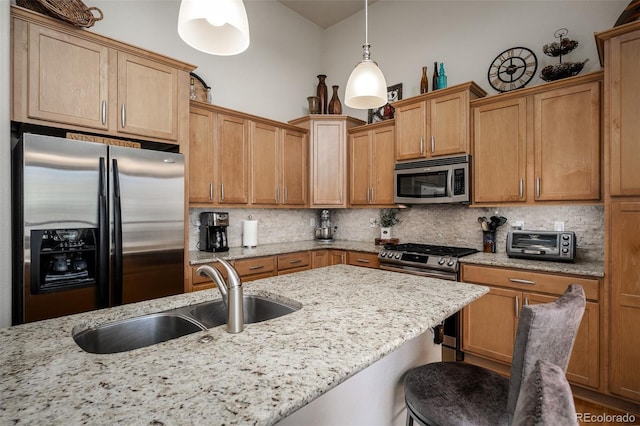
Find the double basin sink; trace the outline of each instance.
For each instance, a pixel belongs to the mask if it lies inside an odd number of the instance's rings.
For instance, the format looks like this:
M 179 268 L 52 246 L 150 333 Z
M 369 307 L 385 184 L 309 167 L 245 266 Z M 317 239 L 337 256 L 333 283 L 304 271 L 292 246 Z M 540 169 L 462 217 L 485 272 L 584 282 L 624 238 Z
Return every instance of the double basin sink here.
M 227 323 L 227 310 L 222 299 L 198 304 L 110 323 L 90 328 L 74 334 L 73 338 L 78 345 L 87 352 L 101 354 L 124 352 L 148 346 L 222 325 Z M 300 308 L 265 297 L 256 295 L 245 295 L 243 298 L 244 324 L 256 323 L 279 317 L 296 311 Z

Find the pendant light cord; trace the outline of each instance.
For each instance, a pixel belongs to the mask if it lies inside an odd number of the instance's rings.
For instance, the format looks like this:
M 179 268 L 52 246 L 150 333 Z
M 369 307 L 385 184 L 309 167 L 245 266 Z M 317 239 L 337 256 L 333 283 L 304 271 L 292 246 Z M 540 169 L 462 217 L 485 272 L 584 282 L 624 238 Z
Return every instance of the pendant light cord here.
M 363 61 L 370 61 L 370 45 L 368 41 L 368 0 L 365 0 L 365 43 L 363 46 Z

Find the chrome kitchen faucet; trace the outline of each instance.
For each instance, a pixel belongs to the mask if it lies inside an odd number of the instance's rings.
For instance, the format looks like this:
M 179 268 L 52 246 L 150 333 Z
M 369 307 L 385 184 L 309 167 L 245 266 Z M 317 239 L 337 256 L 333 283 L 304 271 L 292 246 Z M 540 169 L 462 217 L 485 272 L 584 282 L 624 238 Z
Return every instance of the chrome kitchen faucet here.
M 208 265 L 201 266 L 195 271 L 201 276 L 208 276 L 211 280 L 215 282 L 222 296 L 223 301 L 227 310 L 227 332 L 232 333 L 238 333 L 243 331 L 244 327 L 243 296 L 243 290 L 241 280 L 237 272 L 228 262 L 220 259 L 213 260 L 221 263 L 227 271 L 228 277 L 228 282 L 225 281 L 221 273 L 216 269 Z

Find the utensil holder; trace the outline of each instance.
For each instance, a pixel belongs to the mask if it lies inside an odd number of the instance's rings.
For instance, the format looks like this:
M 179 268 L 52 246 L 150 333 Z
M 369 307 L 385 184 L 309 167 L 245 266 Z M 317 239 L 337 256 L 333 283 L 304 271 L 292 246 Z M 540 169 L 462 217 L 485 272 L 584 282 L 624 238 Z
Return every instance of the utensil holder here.
M 496 251 L 496 232 L 495 230 L 492 230 L 488 231 L 483 231 L 483 252 L 488 253 L 495 253 Z

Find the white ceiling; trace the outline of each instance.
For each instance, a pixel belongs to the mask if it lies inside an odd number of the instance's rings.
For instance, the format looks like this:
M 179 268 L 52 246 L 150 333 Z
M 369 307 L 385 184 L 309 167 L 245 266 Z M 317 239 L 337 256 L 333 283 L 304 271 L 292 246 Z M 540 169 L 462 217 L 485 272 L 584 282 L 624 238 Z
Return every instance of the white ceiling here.
M 364 8 L 364 1 L 360 0 L 277 0 L 281 3 L 324 29 L 329 27 L 358 12 Z M 368 0 L 369 5 L 379 0 Z

